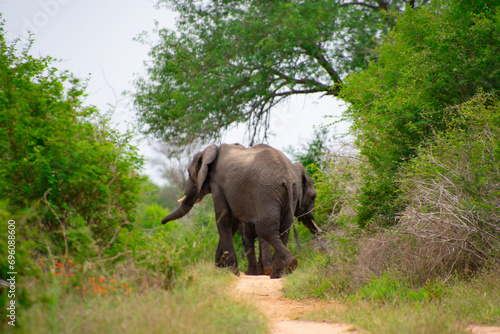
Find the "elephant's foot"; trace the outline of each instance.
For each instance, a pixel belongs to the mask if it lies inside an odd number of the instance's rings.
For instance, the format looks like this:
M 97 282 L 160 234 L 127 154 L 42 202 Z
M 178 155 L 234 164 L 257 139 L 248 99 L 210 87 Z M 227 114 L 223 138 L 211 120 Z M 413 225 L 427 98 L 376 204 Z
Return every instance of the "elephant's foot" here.
M 252 276 L 258 276 L 260 273 L 255 269 L 248 268 L 245 272 L 245 275 Z
M 291 257 L 288 262 L 285 270 L 285 274 L 289 274 L 293 272 L 297 268 L 298 262 L 298 260 L 294 257 L 292 255 L 292 259 Z
M 296 268 L 298 264 L 298 260 L 292 255 L 291 254 L 284 262 L 285 265 L 277 270 L 273 270 L 270 275 L 271 278 L 281 278 L 283 275 L 292 273 Z

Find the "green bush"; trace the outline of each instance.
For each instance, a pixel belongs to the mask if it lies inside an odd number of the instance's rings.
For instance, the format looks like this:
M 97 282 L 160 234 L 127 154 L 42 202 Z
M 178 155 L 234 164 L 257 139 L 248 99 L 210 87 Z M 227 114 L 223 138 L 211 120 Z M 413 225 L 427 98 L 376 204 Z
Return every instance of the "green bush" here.
M 398 175 L 401 167 L 417 155 L 418 147 L 433 138 L 435 132 L 444 131 L 455 115 L 447 112 L 447 107 L 464 103 L 480 91 L 491 92 L 500 89 L 500 56 L 500 10 L 490 1 L 434 1 L 428 6 L 398 14 L 396 26 L 376 52 L 375 59 L 365 71 L 353 74 L 345 79 L 341 96 L 350 105 L 344 117 L 351 120 L 361 154 L 371 166 L 359 194 L 358 224 L 366 226 L 373 221 L 382 226 L 394 225 L 396 215 L 405 205 L 398 200 Z
M 403 213 L 399 228 L 401 233 L 412 236 L 413 244 L 407 252 L 415 252 L 427 259 L 427 264 L 417 261 L 420 265 L 411 264 L 419 275 L 435 275 L 446 276 L 453 272 L 470 273 L 480 268 L 491 259 L 500 258 L 500 240 L 498 236 L 500 232 L 500 190 L 498 186 L 500 179 L 499 167 L 500 163 L 500 98 L 494 94 L 478 94 L 473 99 L 450 110 L 455 116 L 448 126 L 448 130 L 437 135 L 433 143 L 421 148 L 417 157 L 406 168 L 401 184 L 409 204 Z
M 9 44 L 5 41 L 3 26 L 1 23 L 0 47 L 0 192 L 9 197 L 8 210 L 14 213 L 29 207 L 37 209 L 36 220 L 29 216 L 20 227 L 38 226 L 43 233 L 43 247 L 36 248 L 45 254 L 49 252 L 47 246 L 59 254 L 81 251 L 88 247 L 92 248 L 84 256 L 92 256 L 96 247 L 99 256 L 111 255 L 106 252 L 120 230 L 134 222 L 134 211 L 138 196 L 141 177 L 138 172 L 144 161 L 137 155 L 137 149 L 130 144 L 131 134 L 124 135 L 110 128 L 109 116 L 103 116 L 93 107 L 84 106 L 85 83 L 66 72 L 59 72 L 53 65 L 51 57 L 35 58 L 29 54 L 29 46 L 18 50 L 16 42 Z
M 11 319 L 6 316 L 10 313 L 7 309 L 11 300 L 15 302 L 16 312 L 16 320 L 14 323 L 19 327 L 19 315 L 25 312 L 25 310 L 30 304 L 30 297 L 28 292 L 20 283 L 22 276 L 36 273 L 30 253 L 34 246 L 33 237 L 37 236 L 39 232 L 36 226 L 31 229 L 24 229 L 23 227 L 26 217 L 31 213 L 28 211 L 18 212 L 15 214 L 8 210 L 8 205 L 6 201 L 0 201 L 0 241 L 0 259 L 0 279 L 6 280 L 14 276 L 15 278 L 15 290 L 11 292 L 10 288 L 0 288 L 0 330 Z M 12 219 L 16 223 L 10 224 L 15 227 L 13 230 L 15 234 L 9 234 L 9 220 L 12 223 Z M 13 248 L 9 249 L 9 240 L 13 240 Z M 13 275 L 8 275 L 7 272 L 18 272 Z M 9 236 L 14 237 L 9 239 Z
M 157 228 L 161 219 L 169 214 L 169 210 L 162 207 L 158 204 L 151 204 L 147 205 L 140 205 L 137 210 L 138 211 L 137 216 L 137 222 L 140 227 L 147 229 Z

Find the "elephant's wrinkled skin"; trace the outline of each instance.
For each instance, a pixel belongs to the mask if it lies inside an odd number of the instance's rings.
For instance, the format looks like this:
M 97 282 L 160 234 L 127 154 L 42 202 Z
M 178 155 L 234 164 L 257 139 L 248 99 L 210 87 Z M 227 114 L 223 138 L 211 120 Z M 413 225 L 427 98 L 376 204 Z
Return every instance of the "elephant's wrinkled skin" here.
M 262 238 L 257 236 L 254 226 L 249 224 L 239 224 L 239 230 L 243 240 L 244 252 L 247 258 L 248 263 L 248 267 L 244 274 L 248 275 L 270 275 L 272 272 L 272 254 L 270 244 Z M 258 239 L 259 249 L 259 260 L 257 261 L 255 250 L 255 240 Z
M 300 186 L 297 181 L 294 168 L 288 158 L 278 150 L 263 144 L 248 148 L 236 144 L 232 145 L 222 144 L 221 146 L 211 145 L 201 152 L 196 153 L 188 168 L 189 178 L 181 205 L 176 211 L 162 219 L 162 224 L 182 217 L 191 209 L 195 202 L 201 200 L 207 193 L 212 193 L 219 236 L 219 242 L 215 258 L 216 266 L 229 267 L 233 273 L 240 275 L 232 237 L 240 222 L 254 226 L 256 233 L 271 245 L 274 250 L 271 278 L 277 278 L 294 270 L 297 265 L 297 260 L 286 247 L 289 233 L 299 198 Z
M 272 265 L 272 256 L 270 246 L 266 241 L 258 237 L 254 228 L 250 225 L 240 226 L 240 231 L 243 241 L 244 249 L 248 262 L 248 268 L 245 274 L 250 275 L 270 275 L 269 269 Z M 307 173 L 304 167 L 301 163 L 294 163 L 293 165 L 295 172 L 296 182 L 300 185 L 298 194 L 297 205 L 294 215 L 308 228 L 313 235 L 317 235 L 321 230 L 314 221 L 313 213 L 316 195 L 316 193 L 312 179 Z M 257 237 L 259 241 L 259 262 L 256 258 L 254 244 Z

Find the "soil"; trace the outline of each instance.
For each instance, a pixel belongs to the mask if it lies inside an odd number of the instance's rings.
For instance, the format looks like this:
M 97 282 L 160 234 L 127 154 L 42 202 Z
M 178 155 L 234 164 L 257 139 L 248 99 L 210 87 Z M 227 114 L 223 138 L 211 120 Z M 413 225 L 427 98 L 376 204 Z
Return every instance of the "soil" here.
M 248 276 L 242 273 L 235 283 L 235 287 L 231 289 L 233 298 L 239 301 L 243 300 L 253 304 L 266 316 L 269 321 L 271 334 L 300 334 L 304 333 L 325 334 L 342 334 L 349 333 L 354 334 L 367 333 L 365 331 L 358 329 L 353 325 L 331 323 L 326 321 L 322 322 L 303 321 L 297 320 L 301 315 L 311 312 L 315 312 L 329 308 L 338 309 L 342 309 L 342 304 L 335 302 L 328 302 L 314 299 L 298 300 L 292 300 L 284 297 L 282 291 L 284 282 L 280 279 L 270 279 L 269 276 Z M 500 334 L 500 327 L 470 326 L 468 329 L 471 334 Z
M 284 297 L 282 291 L 284 282 L 280 279 L 270 279 L 269 276 L 248 276 L 241 274 L 240 278 L 236 281 L 234 289 L 231 289 L 233 296 L 236 300 L 245 300 L 255 305 L 267 318 L 270 324 L 271 334 L 292 334 L 307 333 L 322 334 L 359 333 L 353 325 L 343 324 L 337 324 L 325 322 L 298 321 L 298 317 L 306 313 L 322 310 L 328 308 L 342 307 L 340 304 L 315 300 L 292 300 Z

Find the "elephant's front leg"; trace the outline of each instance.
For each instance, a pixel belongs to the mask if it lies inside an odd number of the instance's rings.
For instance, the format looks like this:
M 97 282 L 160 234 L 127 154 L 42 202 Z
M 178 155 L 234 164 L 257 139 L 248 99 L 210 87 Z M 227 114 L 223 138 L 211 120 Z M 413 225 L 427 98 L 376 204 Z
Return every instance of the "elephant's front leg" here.
M 219 235 L 219 244 L 216 252 L 215 265 L 218 267 L 228 267 L 234 274 L 239 276 L 238 262 L 233 242 L 233 236 L 237 228 L 237 222 L 233 220 L 228 210 L 224 208 L 222 210 L 218 210 L 217 206 L 214 198 L 214 203 L 216 214 L 217 227 Z

